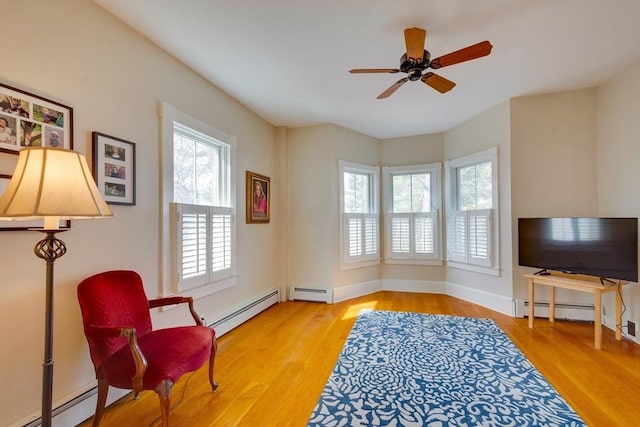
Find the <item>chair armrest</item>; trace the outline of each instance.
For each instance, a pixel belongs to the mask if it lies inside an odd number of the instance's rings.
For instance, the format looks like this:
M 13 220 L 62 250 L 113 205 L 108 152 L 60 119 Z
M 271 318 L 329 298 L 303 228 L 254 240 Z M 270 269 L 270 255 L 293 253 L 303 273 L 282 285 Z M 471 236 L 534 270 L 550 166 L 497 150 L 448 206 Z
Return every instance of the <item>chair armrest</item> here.
M 136 332 L 135 328 L 126 327 L 121 329 L 121 336 L 126 336 L 128 340 L 128 344 L 135 364 L 135 373 L 132 379 L 132 389 L 137 393 L 143 391 L 143 381 L 144 375 L 148 366 L 148 363 L 144 355 L 138 345 L 137 340 Z
M 200 317 L 195 311 L 193 305 L 193 297 L 174 296 L 172 297 L 167 297 L 149 300 L 149 308 L 156 308 L 171 305 L 179 304 L 183 303 L 187 303 L 191 314 L 196 324 L 202 327 L 203 323 Z
M 132 379 L 132 389 L 138 393 L 143 390 L 143 378 L 147 368 L 148 363 L 137 342 L 137 337 L 135 328 L 131 327 L 109 326 L 105 326 L 85 325 L 85 333 L 88 338 L 95 339 L 100 339 L 126 337 L 128 342 L 128 346 L 131 352 L 135 367 L 135 373 Z

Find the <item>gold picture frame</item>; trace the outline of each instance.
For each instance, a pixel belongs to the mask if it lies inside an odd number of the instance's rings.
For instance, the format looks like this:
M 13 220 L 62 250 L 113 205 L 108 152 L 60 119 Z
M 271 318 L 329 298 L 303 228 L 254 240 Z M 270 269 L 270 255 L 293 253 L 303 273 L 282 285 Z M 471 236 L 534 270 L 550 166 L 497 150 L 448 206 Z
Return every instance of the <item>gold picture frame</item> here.
M 271 185 L 269 177 L 249 171 L 246 171 L 246 223 L 270 223 L 270 205 Z

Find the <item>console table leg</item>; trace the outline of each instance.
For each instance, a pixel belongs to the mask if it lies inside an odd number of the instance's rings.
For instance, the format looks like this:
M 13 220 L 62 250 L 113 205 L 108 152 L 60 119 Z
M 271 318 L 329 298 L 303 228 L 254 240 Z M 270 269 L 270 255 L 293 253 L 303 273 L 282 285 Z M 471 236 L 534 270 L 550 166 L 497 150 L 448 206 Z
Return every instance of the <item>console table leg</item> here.
M 550 292 L 549 313 L 549 321 L 554 323 L 555 319 L 555 286 L 550 286 Z
M 534 314 L 535 310 L 534 299 L 534 284 L 533 279 L 529 279 L 529 315 L 528 322 L 529 328 L 533 328 L 534 326 Z
M 622 340 L 622 299 L 621 294 L 622 290 L 621 288 L 621 284 L 618 284 L 615 293 L 615 313 L 616 319 L 615 336 L 616 340 Z
M 595 333 L 595 349 L 601 349 L 602 345 L 602 313 L 601 296 L 601 292 L 595 291 L 594 296 L 595 301 L 594 308 L 595 314 L 594 319 L 595 319 L 594 323 Z

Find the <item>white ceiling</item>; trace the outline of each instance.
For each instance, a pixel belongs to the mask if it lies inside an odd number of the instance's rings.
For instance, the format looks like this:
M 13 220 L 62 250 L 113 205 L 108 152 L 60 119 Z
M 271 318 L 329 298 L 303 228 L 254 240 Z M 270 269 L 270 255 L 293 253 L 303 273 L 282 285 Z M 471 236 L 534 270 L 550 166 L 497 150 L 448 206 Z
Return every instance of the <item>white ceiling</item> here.
M 250 0 L 93 0 L 275 126 L 295 127 L 314 124 L 333 123 L 379 138 L 386 138 L 443 132 L 491 107 L 514 97 L 596 86 L 640 58 L 640 0 Z M 403 29 L 416 26 L 427 30 L 426 48 L 433 58 L 488 39 L 494 46 L 490 56 L 440 69 L 437 73 L 458 84 L 452 91 L 442 95 L 419 81 L 408 82 L 389 98 L 377 101 L 378 95 L 404 74 L 349 74 L 350 68 L 398 68 L 400 56 L 405 52 Z

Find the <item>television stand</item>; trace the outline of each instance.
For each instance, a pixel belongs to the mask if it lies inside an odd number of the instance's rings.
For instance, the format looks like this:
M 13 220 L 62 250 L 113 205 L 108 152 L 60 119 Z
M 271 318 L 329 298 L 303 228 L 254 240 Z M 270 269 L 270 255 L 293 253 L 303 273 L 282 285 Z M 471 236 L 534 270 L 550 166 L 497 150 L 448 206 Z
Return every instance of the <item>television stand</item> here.
M 529 315 L 528 320 L 529 328 L 534 328 L 535 306 L 535 284 L 550 286 L 549 317 L 549 322 L 555 322 L 555 288 L 562 288 L 591 293 L 594 295 L 594 324 L 595 334 L 594 343 L 596 349 L 601 349 L 602 345 L 602 301 L 601 297 L 603 293 L 611 292 L 615 292 L 615 319 L 616 323 L 615 334 L 616 341 L 622 339 L 621 329 L 622 321 L 622 306 L 621 287 L 629 282 L 620 282 L 606 281 L 595 277 L 570 275 L 555 272 L 548 275 L 525 274 L 524 277 L 528 279 L 529 293 Z

